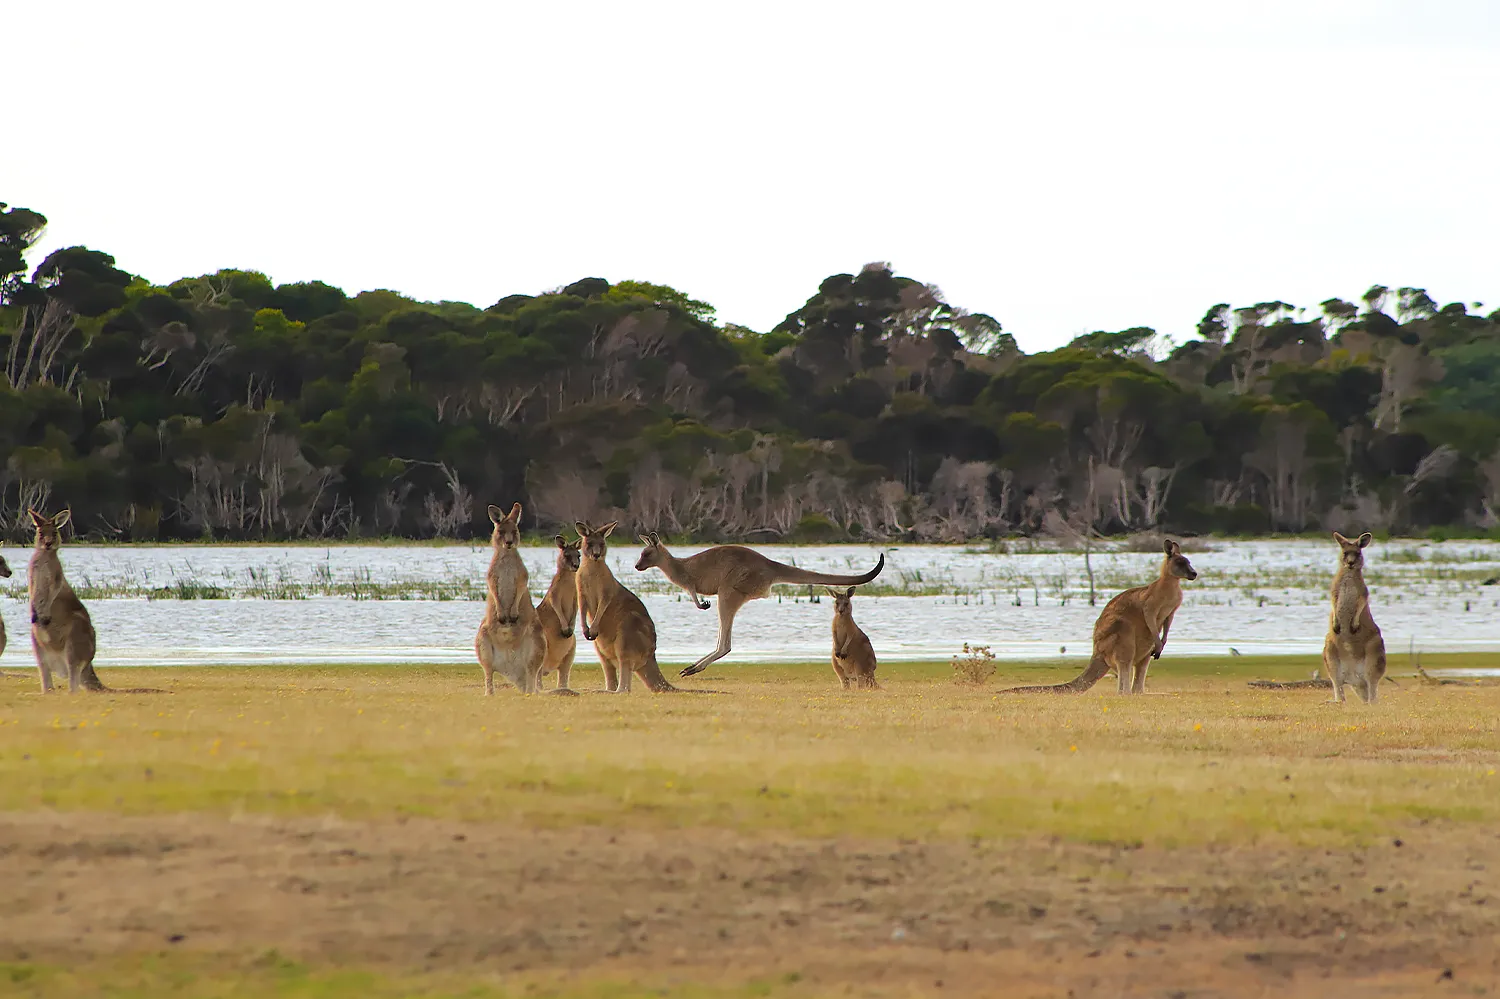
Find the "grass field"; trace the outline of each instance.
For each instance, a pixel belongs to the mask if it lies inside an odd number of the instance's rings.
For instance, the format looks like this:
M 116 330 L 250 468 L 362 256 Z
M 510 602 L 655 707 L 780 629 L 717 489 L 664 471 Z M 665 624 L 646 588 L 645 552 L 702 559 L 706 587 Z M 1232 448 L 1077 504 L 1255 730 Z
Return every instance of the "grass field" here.
M 1348 995 L 1485 994 L 1500 974 L 1490 945 L 1500 928 L 1500 687 L 1422 686 L 1395 656 L 1378 705 L 1330 705 L 1327 690 L 1254 691 L 1247 678 L 1305 678 L 1307 658 L 1173 659 L 1155 665 L 1146 697 L 1119 697 L 1110 678 L 1082 697 L 1000 695 L 1002 685 L 1067 678 L 1079 664 L 1002 668 L 983 688 L 955 684 L 946 664 L 882 664 L 880 692 L 839 691 L 828 666 L 717 666 L 690 683 L 718 694 L 482 698 L 477 667 L 195 668 L 110 671 L 105 682 L 169 688 L 171 695 L 40 696 L 34 675 L 0 676 L 0 876 L 14 888 L 0 904 L 0 996 L 482 996 L 1090 994 L 1103 981 L 1114 995 L 1327 995 L 1330 975 Z M 1424 656 L 1425 667 L 1498 665 L 1500 656 Z M 598 672 L 577 669 L 575 688 L 598 687 Z

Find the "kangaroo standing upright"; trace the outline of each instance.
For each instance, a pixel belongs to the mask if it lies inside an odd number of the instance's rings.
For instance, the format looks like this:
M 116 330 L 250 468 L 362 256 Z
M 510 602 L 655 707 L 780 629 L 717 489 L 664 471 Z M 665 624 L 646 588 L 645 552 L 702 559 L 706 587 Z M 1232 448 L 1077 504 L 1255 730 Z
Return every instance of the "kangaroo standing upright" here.
M 607 538 L 617 525 L 614 521 L 596 529 L 583 522 L 576 522 L 582 548 L 582 560 L 577 576 L 579 617 L 585 639 L 593 641 L 604 671 L 607 692 L 630 692 L 632 674 L 638 674 L 652 692 L 674 692 L 678 690 L 661 673 L 656 657 L 657 637 L 654 623 L 639 597 L 619 583 L 607 564 Z
M 1194 580 L 1198 575 L 1175 541 L 1165 540 L 1164 557 L 1158 579 L 1147 585 L 1126 590 L 1110 600 L 1098 618 L 1094 629 L 1092 658 L 1084 673 L 1063 684 L 1014 687 L 1003 692 L 1031 692 L 1078 693 L 1089 689 L 1112 669 L 1118 672 L 1120 693 L 1143 693 L 1149 663 L 1162 655 L 1174 615 L 1182 600 L 1181 579 Z
M 0 654 L 2 656 L 7 644 L 7 635 L 3 617 L 0 617 Z M 0 555 L 0 578 L 8 578 L 12 576 L 12 571 L 7 561 Z
M 1352 686 L 1366 703 L 1376 702 L 1379 683 L 1386 671 L 1386 652 L 1381 632 L 1370 611 L 1368 589 L 1363 578 L 1363 549 L 1371 543 L 1372 535 L 1366 531 L 1355 542 L 1334 531 L 1332 535 L 1341 548 L 1340 563 L 1331 587 L 1332 606 L 1323 655 L 1325 671 L 1333 687 L 1333 702 L 1344 702 L 1344 684 Z
M 539 671 L 545 654 L 545 641 L 540 620 L 531 600 L 528 574 L 517 550 L 522 506 L 516 502 L 508 515 L 502 517 L 498 507 L 490 505 L 487 510 L 494 527 L 492 535 L 493 556 L 487 575 L 486 611 L 475 638 L 476 655 L 483 670 L 486 696 L 494 693 L 493 675 L 497 671 L 523 693 L 537 691 Z
M 557 671 L 557 692 L 569 692 L 570 674 L 576 651 L 575 622 L 578 607 L 577 574 L 581 557 L 581 541 L 569 543 L 561 534 L 555 537 L 558 551 L 555 573 L 545 596 L 537 607 L 546 646 L 540 676 Z
M 65 577 L 58 553 L 61 541 L 60 531 L 70 520 L 71 510 L 65 509 L 50 518 L 29 510 L 35 529 L 35 548 L 28 567 L 32 641 L 43 692 L 53 690 L 52 671 L 66 669 L 71 694 L 81 686 L 88 690 L 103 691 L 107 689 L 97 676 L 92 664 L 96 649 L 96 634 L 89 614 Z
M 876 566 L 866 574 L 845 576 L 814 572 L 774 561 L 749 548 L 736 545 L 719 545 L 682 559 L 672 555 L 661 542 L 657 533 L 639 535 L 645 546 L 635 566 L 638 571 L 645 571 L 654 566 L 660 568 L 669 580 L 686 591 L 699 609 L 707 610 L 711 605 L 701 595 L 717 595 L 719 599 L 719 626 L 717 646 L 713 651 L 679 671 L 682 676 L 694 675 L 730 652 L 733 621 L 738 610 L 748 601 L 768 596 L 772 585 L 779 583 L 814 584 L 829 586 L 857 586 L 873 580 L 883 568 L 884 556 L 881 552 Z
M 876 656 L 869 638 L 852 619 L 852 601 L 856 587 L 850 586 L 844 593 L 828 588 L 835 601 L 835 611 L 832 623 L 832 666 L 844 689 L 879 689 L 874 676 L 877 664 Z

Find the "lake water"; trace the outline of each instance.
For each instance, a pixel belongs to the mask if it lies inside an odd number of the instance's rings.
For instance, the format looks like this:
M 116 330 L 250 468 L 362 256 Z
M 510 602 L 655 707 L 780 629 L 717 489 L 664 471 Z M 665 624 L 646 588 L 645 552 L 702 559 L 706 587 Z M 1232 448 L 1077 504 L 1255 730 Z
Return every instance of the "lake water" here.
M 340 546 L 331 548 L 246 546 L 70 547 L 61 555 L 71 582 L 84 593 L 99 636 L 98 665 L 473 662 L 472 637 L 484 610 L 480 600 L 489 546 Z M 956 546 L 760 547 L 771 557 L 823 572 L 864 571 L 882 550 L 888 559 L 874 595 L 856 596 L 854 614 L 884 660 L 948 660 L 964 642 L 987 645 L 1005 659 L 1086 658 L 1097 607 L 1089 607 L 1083 555 L 1030 549 L 1006 554 Z M 1327 622 L 1328 587 L 1338 556 L 1332 541 L 1210 542 L 1210 550 L 1189 554 L 1201 577 L 1184 585 L 1185 601 L 1174 623 L 1168 648 L 1177 654 L 1280 653 L 1319 655 Z M 1500 651 L 1500 586 L 1485 583 L 1500 575 L 1500 544 L 1483 542 L 1393 542 L 1374 546 L 1366 554 L 1373 606 L 1391 652 Z M 741 662 L 825 660 L 829 655 L 832 600 L 810 601 L 805 590 L 749 603 L 735 620 L 734 651 L 715 670 Z M 610 552 L 617 578 L 641 595 L 657 624 L 663 663 L 689 663 L 715 646 L 717 613 L 697 610 L 655 570 L 640 574 L 632 568 L 640 548 L 632 545 Z M 0 665 L 16 669 L 33 665 L 26 628 L 24 548 L 5 551 L 16 572 L 0 604 L 11 638 Z M 1115 551 L 1092 556 L 1101 605 L 1118 590 L 1154 579 L 1161 555 Z M 553 548 L 522 550 L 538 599 L 552 575 Z M 162 599 L 176 587 L 210 587 L 229 599 Z M 580 641 L 578 661 L 595 662 L 592 647 Z

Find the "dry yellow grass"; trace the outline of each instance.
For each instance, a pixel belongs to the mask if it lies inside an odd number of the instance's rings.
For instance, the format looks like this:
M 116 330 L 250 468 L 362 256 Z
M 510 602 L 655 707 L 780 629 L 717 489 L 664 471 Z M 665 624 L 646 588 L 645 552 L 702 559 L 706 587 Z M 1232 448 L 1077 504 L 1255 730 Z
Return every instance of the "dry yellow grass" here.
M 62 928 L 61 952 L 0 950 L 0 994 L 36 997 L 480 996 L 812 996 L 857 976 L 856 995 L 997 994 L 1001 968 L 1019 995 L 1060 995 L 1049 975 L 1094 973 L 1123 995 L 1148 994 L 1160 983 L 1117 930 L 1069 930 L 1068 913 L 1089 905 L 1093 920 L 1116 920 L 1120 904 L 1160 906 L 1160 891 L 1192 892 L 1192 913 L 1257 913 L 1243 940 L 1350 919 L 1369 905 L 1341 894 L 1343 909 L 1322 908 L 1316 892 L 1352 883 L 1370 856 L 1423 825 L 1430 855 L 1399 849 L 1407 879 L 1420 869 L 1431 898 L 1382 893 L 1368 920 L 1383 942 L 1416 940 L 1403 918 L 1485 934 L 1487 913 L 1464 858 L 1485 858 L 1500 806 L 1500 687 L 1385 686 L 1378 706 L 1331 705 L 1324 690 L 1249 690 L 1247 677 L 1306 677 L 1310 659 L 1168 659 L 1154 667 L 1149 695 L 1120 698 L 1110 679 L 1082 697 L 1000 695 L 1001 686 L 1071 677 L 1079 665 L 1005 666 L 982 689 L 955 683 L 948 664 L 882 664 L 882 692 L 840 691 L 827 665 L 719 667 L 699 681 L 722 695 L 523 697 L 512 691 L 481 697 L 478 667 L 190 668 L 108 672 L 105 681 L 166 687 L 173 695 L 40 695 L 31 675 L 0 676 L 0 810 L 92 813 L 61 821 L 64 867 L 26 868 L 52 848 L 32 845 L 11 857 L 29 893 Z M 1028 900 L 1053 891 L 1067 958 L 1024 946 L 957 957 L 940 947 L 883 954 L 872 968 L 867 951 L 773 951 L 696 949 L 693 969 L 599 963 L 501 974 L 480 962 L 448 968 L 364 957 L 360 939 L 297 963 L 264 951 L 279 938 L 247 934 L 219 952 L 174 947 L 143 952 L 105 943 L 74 956 L 71 917 L 53 910 L 87 873 L 152 879 L 189 859 L 150 860 L 142 845 L 198 821 L 202 877 L 245 878 L 210 849 L 232 837 L 221 817 L 249 815 L 370 820 L 339 835 L 379 840 L 402 815 L 490 825 L 404 827 L 424 851 L 464 838 L 448 830 L 566 829 L 598 826 L 621 832 L 619 851 L 679 842 L 689 826 L 705 852 L 704 830 L 732 830 L 718 863 L 773 864 L 777 849 L 756 853 L 744 844 L 782 839 L 802 858 L 807 837 L 837 836 L 889 851 L 898 878 L 904 841 L 935 843 L 954 885 L 969 885 L 967 843 L 994 843 L 1005 857 L 1053 856 L 1053 876 L 1021 859 L 971 919 L 1001 919 L 1000 935 L 1024 932 Z M 1240 937 L 1171 929 L 1176 972 L 1211 989 L 1244 983 Z M 272 830 L 237 833 L 264 864 L 320 879 L 325 861 L 291 861 Z M 1418 948 L 1369 988 L 1391 995 L 1433 980 Z M 244 889 L 295 912 L 283 889 L 248 876 Z M 121 925 L 170 923 L 173 903 L 157 902 Z M 1282 995 L 1326 995 L 1326 980 L 1286 978 Z M 136 831 L 96 813 L 177 819 Z M 1497 657 L 1427 657 L 1426 666 L 1495 665 Z M 650 870 L 611 889 L 626 895 L 654 889 Z M 1337 871 L 1311 846 L 1341 846 L 1351 859 Z M 1356 995 L 1349 967 L 1329 958 L 1343 994 Z M 1326 930 L 1314 930 L 1297 954 L 1320 952 Z M 578 669 L 575 687 L 598 686 L 597 671 Z M 430 875 L 412 891 L 452 891 Z M 1139 853 L 1068 844 L 1146 845 Z M 1270 895 L 1260 880 L 1267 864 L 1279 872 Z M 899 910 L 912 889 L 884 888 Z M 1428 855 L 1447 859 L 1441 877 L 1425 866 Z M 123 879 L 114 892 L 131 899 L 137 891 Z M 762 898 L 746 879 L 744 905 Z M 338 900 L 322 917 L 339 927 Z M 387 862 L 404 869 L 399 845 Z
M 129 814 L 194 811 L 390 817 L 399 814 L 653 828 L 711 826 L 806 835 L 846 834 L 891 837 L 1053 836 L 1074 840 L 1162 845 L 1254 842 L 1353 843 L 1422 821 L 1493 822 L 1500 818 L 1500 688 L 1385 686 L 1379 705 L 1331 705 L 1325 691 L 1254 691 L 1243 685 L 1245 676 L 1304 674 L 1302 661 L 1164 660 L 1145 697 L 1121 698 L 1105 683 L 1082 697 L 1001 695 L 996 688 L 1041 672 L 1008 667 L 982 691 L 946 681 L 944 664 L 883 666 L 884 692 L 837 690 L 826 667 L 725 667 L 710 677 L 720 696 L 589 695 L 579 698 L 479 696 L 478 668 L 388 667 L 131 670 L 131 682 L 171 688 L 173 696 L 40 696 L 33 681 L 14 675 L 0 681 L 0 808 L 98 809 Z M 597 673 L 580 670 L 579 689 L 597 684 Z

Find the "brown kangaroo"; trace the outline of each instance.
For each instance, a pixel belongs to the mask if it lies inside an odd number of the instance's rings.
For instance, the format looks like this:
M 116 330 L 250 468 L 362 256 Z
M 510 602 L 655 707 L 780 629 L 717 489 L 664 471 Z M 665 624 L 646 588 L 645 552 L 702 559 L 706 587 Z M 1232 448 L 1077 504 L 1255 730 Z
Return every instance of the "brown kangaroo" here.
M 70 520 L 71 510 L 65 509 L 50 518 L 29 509 L 36 533 L 35 548 L 28 567 L 32 643 L 44 694 L 53 690 L 52 671 L 66 668 L 71 694 L 81 687 L 91 691 L 118 693 L 167 693 L 155 688 L 108 688 L 98 677 L 92 664 L 96 651 L 96 634 L 86 608 L 66 580 L 58 553 L 61 542 L 61 530 Z
M 557 693 L 573 693 L 569 688 L 570 674 L 576 651 L 575 622 L 578 608 L 577 573 L 581 560 L 580 542 L 569 542 L 560 534 L 555 539 L 558 551 L 555 573 L 545 596 L 537 608 L 546 645 L 546 649 L 540 675 L 557 672 Z
M 680 671 L 683 677 L 698 673 L 730 652 L 733 621 L 738 610 L 750 600 L 768 596 L 772 585 L 779 583 L 814 584 L 829 586 L 857 586 L 873 580 L 883 568 L 884 557 L 882 552 L 876 566 L 866 574 L 845 576 L 813 572 L 774 561 L 749 548 L 736 545 L 719 545 L 679 560 L 670 553 L 655 532 L 639 536 L 645 546 L 635 566 L 638 571 L 645 571 L 654 566 L 660 568 L 669 580 L 686 591 L 699 609 L 708 610 L 711 604 L 701 595 L 716 595 L 720 597 L 718 642 L 716 649 Z
M 0 616 L 0 654 L 2 656 L 7 644 L 7 636 L 3 616 Z M 13 573 L 4 557 L 0 555 L 0 578 L 10 578 Z
M 835 612 L 832 621 L 832 666 L 844 689 L 880 689 L 874 675 L 878 663 L 870 639 L 854 621 L 852 614 L 852 598 L 856 588 L 850 585 L 844 593 L 828 588 L 835 601 Z
M 607 538 L 617 525 L 614 521 L 596 529 L 583 522 L 576 522 L 576 527 L 580 536 L 582 559 L 577 575 L 578 607 L 584 638 L 594 642 L 603 667 L 607 692 L 626 693 L 630 691 L 632 674 L 638 674 L 652 692 L 674 692 L 678 690 L 661 673 L 656 657 L 657 637 L 654 623 L 639 597 L 619 583 L 607 564 Z
M 1033 692 L 1078 693 L 1087 690 L 1113 668 L 1119 674 L 1119 693 L 1143 693 L 1149 663 L 1162 655 L 1173 618 L 1182 600 L 1181 579 L 1196 580 L 1197 574 L 1176 541 L 1166 540 L 1164 544 L 1165 557 L 1157 580 L 1147 585 L 1128 589 L 1110 600 L 1095 623 L 1093 654 L 1089 665 L 1081 675 L 1063 684 L 1014 687 L 1002 692 Z
M 1340 563 L 1331 587 L 1332 606 L 1323 654 L 1324 669 L 1333 686 L 1333 701 L 1343 703 L 1345 683 L 1352 686 L 1366 703 L 1376 703 L 1379 682 L 1386 673 L 1386 652 L 1381 632 L 1370 611 L 1368 589 L 1363 578 L 1363 549 L 1373 541 L 1371 533 L 1362 533 L 1355 542 L 1334 531 L 1332 535 L 1341 548 Z
M 524 694 L 538 690 L 538 674 L 544 658 L 545 642 L 540 619 L 531 601 L 528 573 L 517 549 L 520 538 L 521 504 L 515 503 L 508 515 L 502 516 L 499 507 L 490 504 L 487 511 L 494 526 L 492 536 L 493 556 L 487 575 L 486 611 L 475 638 L 476 655 L 483 670 L 486 696 L 494 694 L 494 674 L 497 670 Z

